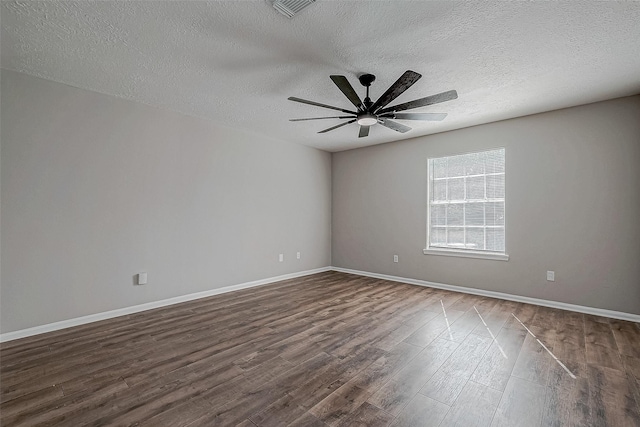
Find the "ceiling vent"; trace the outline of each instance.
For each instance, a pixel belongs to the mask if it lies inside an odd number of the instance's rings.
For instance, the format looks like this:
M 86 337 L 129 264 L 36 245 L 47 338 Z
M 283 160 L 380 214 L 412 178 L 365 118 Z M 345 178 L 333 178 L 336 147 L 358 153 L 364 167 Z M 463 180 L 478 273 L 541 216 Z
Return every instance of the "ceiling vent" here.
M 289 18 L 291 18 L 303 9 L 315 2 L 317 0 L 270 0 L 273 7 L 279 12 Z

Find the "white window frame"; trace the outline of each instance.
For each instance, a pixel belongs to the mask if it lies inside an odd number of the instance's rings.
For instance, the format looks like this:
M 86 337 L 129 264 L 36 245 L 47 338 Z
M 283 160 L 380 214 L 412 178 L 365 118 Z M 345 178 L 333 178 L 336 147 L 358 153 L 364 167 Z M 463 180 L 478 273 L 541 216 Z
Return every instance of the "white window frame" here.
M 509 261 L 509 256 L 506 251 L 506 231 L 507 227 L 506 204 L 506 150 L 503 146 L 479 151 L 471 152 L 447 155 L 448 156 L 431 157 L 427 159 L 427 200 L 426 209 L 427 213 L 426 230 L 426 248 L 422 251 L 426 255 L 434 255 L 484 259 L 492 260 Z M 501 150 L 505 150 L 505 170 L 504 174 L 505 178 L 505 222 L 504 226 L 505 234 L 505 252 L 481 250 L 476 250 L 461 248 L 430 247 L 431 217 L 431 189 L 432 185 L 431 178 L 431 166 L 432 160 L 460 155 L 479 153 L 490 151 Z M 487 228 L 486 224 L 482 227 Z

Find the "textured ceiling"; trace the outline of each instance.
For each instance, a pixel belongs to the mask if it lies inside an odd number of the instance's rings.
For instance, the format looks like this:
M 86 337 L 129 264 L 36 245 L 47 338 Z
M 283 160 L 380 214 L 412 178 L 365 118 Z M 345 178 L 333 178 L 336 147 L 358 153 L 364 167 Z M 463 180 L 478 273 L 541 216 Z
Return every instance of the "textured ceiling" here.
M 1 67 L 211 120 L 218 123 L 331 151 L 382 143 L 633 94 L 640 94 L 640 2 L 533 2 L 339 1 L 319 0 L 290 20 L 279 14 L 264 0 L 248 1 L 132 1 L 64 2 L 2 1 Z M 352 105 L 329 79 L 329 74 L 345 74 L 362 97 L 363 89 L 357 82 L 357 76 L 367 71 L 378 76 L 370 92 L 374 100 L 407 69 L 421 73 L 424 77 L 393 103 L 403 102 L 456 88 L 460 99 L 411 111 L 449 113 L 443 122 L 404 122 L 414 129 L 403 135 L 376 124 L 368 137 L 359 139 L 356 123 L 325 134 L 315 133 L 340 121 L 288 122 L 289 118 L 334 115 L 331 110 L 290 102 L 285 98 L 294 96 L 347 108 Z

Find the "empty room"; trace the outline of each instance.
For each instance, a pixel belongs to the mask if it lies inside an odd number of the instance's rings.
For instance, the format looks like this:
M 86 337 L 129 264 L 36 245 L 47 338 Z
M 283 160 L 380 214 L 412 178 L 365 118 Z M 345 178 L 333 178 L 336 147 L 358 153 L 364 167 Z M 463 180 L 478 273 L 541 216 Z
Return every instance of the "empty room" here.
M 205 426 L 640 427 L 640 1 L 529 2 L 266 0 L 226 1 L 1 1 L 0 11 L 0 426 Z

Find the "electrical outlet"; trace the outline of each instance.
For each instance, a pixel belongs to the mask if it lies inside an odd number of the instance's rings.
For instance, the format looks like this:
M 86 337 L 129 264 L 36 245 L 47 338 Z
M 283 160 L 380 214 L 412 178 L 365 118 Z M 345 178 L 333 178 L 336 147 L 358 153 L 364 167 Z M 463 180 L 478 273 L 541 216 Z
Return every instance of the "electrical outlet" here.
M 394 263 L 398 263 L 399 262 L 399 258 L 398 255 L 394 255 L 394 258 L 393 256 Z
M 553 271 L 547 271 L 547 281 L 551 281 L 551 282 L 555 281 L 555 272 Z
M 298 250 L 297 254 L 297 258 L 298 260 L 301 259 L 301 254 Z
M 140 285 L 146 285 L 147 283 L 147 272 L 137 273 L 137 284 Z
M 284 260 L 284 254 L 279 254 L 279 262 L 283 262 Z

